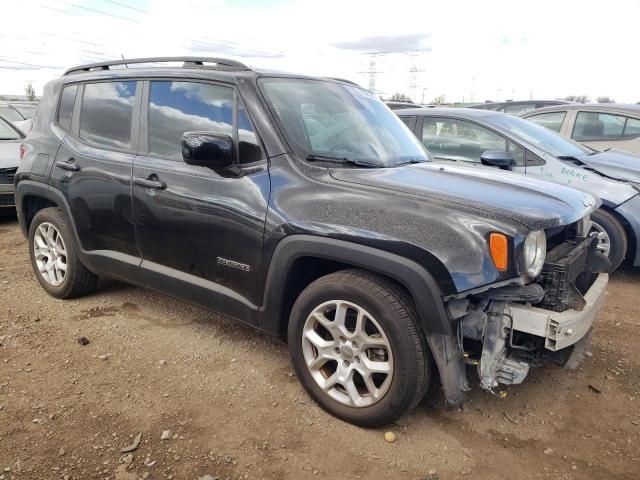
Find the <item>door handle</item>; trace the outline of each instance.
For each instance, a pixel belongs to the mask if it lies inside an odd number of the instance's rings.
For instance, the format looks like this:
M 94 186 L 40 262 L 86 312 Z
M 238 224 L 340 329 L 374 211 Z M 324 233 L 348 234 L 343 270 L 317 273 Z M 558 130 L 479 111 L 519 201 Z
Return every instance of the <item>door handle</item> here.
M 133 182 L 137 185 L 147 188 L 163 190 L 166 189 L 166 183 L 156 179 L 150 178 L 135 177 Z
M 80 171 L 81 167 L 75 163 L 75 159 L 71 158 L 67 159 L 69 160 L 61 160 L 56 162 L 56 166 L 64 170 L 75 172 Z

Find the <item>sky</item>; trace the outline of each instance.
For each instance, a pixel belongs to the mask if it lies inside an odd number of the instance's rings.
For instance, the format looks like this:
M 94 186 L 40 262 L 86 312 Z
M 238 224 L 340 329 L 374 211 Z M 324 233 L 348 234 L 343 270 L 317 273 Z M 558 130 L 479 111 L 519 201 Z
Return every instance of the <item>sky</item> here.
M 441 95 L 448 102 L 480 102 L 489 100 L 562 98 L 569 95 L 608 96 L 619 102 L 640 102 L 640 64 L 637 53 L 640 0 L 610 0 L 606 2 L 587 0 L 523 0 L 391 1 L 365 0 L 184 0 L 180 1 L 144 0 L 4 0 L 1 8 L 3 20 L 0 24 L 0 94 L 23 94 L 26 83 L 31 81 L 39 96 L 45 83 L 71 66 L 117 58 L 188 55 L 232 57 L 254 67 L 306 74 L 348 78 L 369 89 L 371 71 L 375 71 L 375 91 L 384 98 L 401 92 L 424 104 Z

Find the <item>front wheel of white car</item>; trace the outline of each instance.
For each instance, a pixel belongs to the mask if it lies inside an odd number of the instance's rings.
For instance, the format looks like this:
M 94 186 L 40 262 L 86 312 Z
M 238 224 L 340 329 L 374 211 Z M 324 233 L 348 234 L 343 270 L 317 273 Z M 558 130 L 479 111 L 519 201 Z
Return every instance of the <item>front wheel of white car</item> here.
M 592 232 L 597 233 L 598 243 L 598 250 L 608 257 L 612 265 L 611 272 L 618 268 L 624 259 L 628 248 L 628 242 L 626 233 L 620 222 L 610 213 L 602 209 L 598 209 L 591 214 L 592 226 Z

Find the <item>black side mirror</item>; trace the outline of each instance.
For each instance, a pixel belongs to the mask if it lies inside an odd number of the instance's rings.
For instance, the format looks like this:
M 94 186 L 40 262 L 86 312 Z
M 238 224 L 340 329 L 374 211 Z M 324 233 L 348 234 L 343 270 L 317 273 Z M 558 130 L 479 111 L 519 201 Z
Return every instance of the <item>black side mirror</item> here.
M 497 167 L 501 169 L 507 170 L 511 170 L 511 168 L 515 163 L 512 153 L 506 151 L 496 150 L 488 150 L 482 154 L 480 159 L 482 164 L 488 166 Z
M 185 132 L 182 137 L 182 153 L 184 162 L 191 165 L 205 166 L 214 169 L 220 169 L 232 165 L 234 158 L 234 145 L 232 137 L 230 135 L 207 132 Z

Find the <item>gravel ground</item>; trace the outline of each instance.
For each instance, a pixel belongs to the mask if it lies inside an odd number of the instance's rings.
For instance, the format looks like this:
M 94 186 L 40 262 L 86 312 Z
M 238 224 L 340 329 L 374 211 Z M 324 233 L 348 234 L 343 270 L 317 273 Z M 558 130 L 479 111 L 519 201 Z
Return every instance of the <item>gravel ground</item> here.
M 579 371 L 549 367 L 532 372 L 524 385 L 509 387 L 507 399 L 496 398 L 475 388 L 463 410 L 453 411 L 425 404 L 387 429 L 366 430 L 343 423 L 323 412 L 309 399 L 294 377 L 284 343 L 215 314 L 153 292 L 121 284 L 106 284 L 95 294 L 72 301 L 58 301 L 44 294 L 31 272 L 27 245 L 14 218 L 0 220 L 0 480 L 19 479 L 280 479 L 460 479 L 544 478 L 609 480 L 640 478 L 640 344 L 640 269 L 627 268 L 613 276 L 605 308 L 596 324 L 592 354 Z M 140 432 L 141 440 L 134 452 L 121 453 Z M 385 430 L 394 431 L 396 443 L 384 442 Z M 86 337 L 90 343 L 81 346 L 77 338 Z

